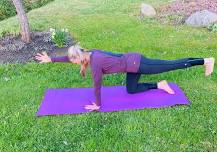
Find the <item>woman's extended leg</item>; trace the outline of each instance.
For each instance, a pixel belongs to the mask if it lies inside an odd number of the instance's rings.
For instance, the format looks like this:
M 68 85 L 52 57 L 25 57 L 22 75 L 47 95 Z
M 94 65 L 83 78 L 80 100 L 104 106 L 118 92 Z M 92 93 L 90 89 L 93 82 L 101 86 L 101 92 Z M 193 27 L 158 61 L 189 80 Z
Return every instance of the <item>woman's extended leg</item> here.
M 154 59 L 148 58 L 144 56 L 142 56 L 140 63 L 140 65 L 138 73 L 145 74 L 155 74 L 169 71 L 178 69 L 182 69 L 198 65 L 203 65 L 204 63 L 204 58 L 185 58 L 174 60 L 168 60 Z
M 162 89 L 171 94 L 174 94 L 174 91 L 173 91 L 165 80 L 161 81 L 157 83 L 154 82 L 150 83 L 138 83 L 141 74 L 153 74 L 160 73 L 177 69 L 181 69 L 186 68 L 197 65 L 202 65 L 204 64 L 206 68 L 206 72 L 205 75 L 207 76 L 212 73 L 212 72 L 214 68 L 214 63 L 215 59 L 213 58 L 185 58 L 174 60 L 168 60 L 152 59 L 142 56 L 138 73 L 130 73 L 128 72 L 126 76 L 126 82 L 127 92 L 130 93 L 134 93 L 146 91 L 152 89 Z

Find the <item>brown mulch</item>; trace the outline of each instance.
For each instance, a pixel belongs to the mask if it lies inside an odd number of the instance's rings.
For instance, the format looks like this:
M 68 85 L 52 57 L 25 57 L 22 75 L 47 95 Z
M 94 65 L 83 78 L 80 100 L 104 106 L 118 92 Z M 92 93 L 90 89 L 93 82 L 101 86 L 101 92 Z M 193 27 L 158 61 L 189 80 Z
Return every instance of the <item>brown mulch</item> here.
M 9 35 L 2 38 L 0 38 L 0 64 L 15 63 L 21 63 L 23 64 L 29 62 L 35 62 L 34 56 L 38 53 L 40 53 L 43 51 L 48 52 L 46 53 L 50 56 L 54 56 L 65 55 L 67 54 L 67 48 L 71 45 L 73 44 L 73 38 L 69 35 L 68 38 L 67 43 L 64 48 L 58 48 L 51 40 L 51 33 L 49 32 L 32 32 L 31 35 L 31 42 L 29 43 L 25 43 L 21 40 L 21 36 L 19 35 Z
M 203 10 L 205 9 L 215 13 L 217 13 L 217 0 L 177 0 L 175 1 L 165 5 L 158 8 L 158 19 L 159 19 L 163 22 L 169 23 L 168 22 L 172 21 L 172 24 L 180 24 L 184 23 L 185 19 L 191 15 L 192 13 Z

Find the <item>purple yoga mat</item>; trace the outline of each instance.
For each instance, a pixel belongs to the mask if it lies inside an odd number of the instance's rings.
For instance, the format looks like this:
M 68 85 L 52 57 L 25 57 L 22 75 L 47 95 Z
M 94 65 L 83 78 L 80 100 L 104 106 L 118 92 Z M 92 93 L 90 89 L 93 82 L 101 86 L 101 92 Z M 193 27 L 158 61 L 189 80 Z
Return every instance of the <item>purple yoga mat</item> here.
M 101 108 L 98 112 L 108 112 L 124 110 L 142 109 L 147 108 L 159 108 L 177 105 L 182 104 L 188 105 L 190 103 L 184 93 L 179 87 L 179 86 L 174 83 L 168 83 L 175 92 L 174 96 L 162 90 L 158 89 L 153 89 L 143 92 L 132 94 L 127 93 L 125 86 L 102 86 L 101 91 L 101 96 L 102 102 Z M 95 98 L 93 88 L 50 88 L 52 89 L 47 89 L 43 100 L 37 113 L 37 116 L 54 115 L 73 114 L 77 114 L 81 113 L 90 112 L 89 110 L 84 109 L 84 106 L 93 102 Z

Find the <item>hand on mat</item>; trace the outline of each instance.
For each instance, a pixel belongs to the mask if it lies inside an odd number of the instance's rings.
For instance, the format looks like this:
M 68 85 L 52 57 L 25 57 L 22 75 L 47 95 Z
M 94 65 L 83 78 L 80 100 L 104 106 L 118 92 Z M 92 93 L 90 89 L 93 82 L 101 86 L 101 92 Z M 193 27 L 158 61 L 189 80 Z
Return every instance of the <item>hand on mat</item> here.
M 101 106 L 97 106 L 93 101 L 92 103 L 94 104 L 90 105 L 85 105 L 85 109 L 92 111 L 94 110 L 98 110 L 100 107 Z
M 50 57 L 48 56 L 46 52 L 42 52 L 42 54 L 38 53 L 36 53 L 38 54 L 34 57 L 41 62 L 38 63 L 45 63 L 52 62 Z

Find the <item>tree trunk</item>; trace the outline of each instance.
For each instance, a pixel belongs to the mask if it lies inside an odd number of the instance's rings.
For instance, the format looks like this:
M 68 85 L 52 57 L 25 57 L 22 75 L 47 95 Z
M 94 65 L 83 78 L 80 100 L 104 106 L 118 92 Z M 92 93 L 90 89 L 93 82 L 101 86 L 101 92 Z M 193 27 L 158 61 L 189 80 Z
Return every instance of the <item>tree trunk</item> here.
M 15 6 L 17 13 L 20 23 L 21 29 L 22 40 L 27 43 L 31 42 L 30 41 L 30 35 L 29 26 L 28 19 L 23 8 L 22 1 L 23 0 L 12 0 L 14 5 L 15 5 Z

